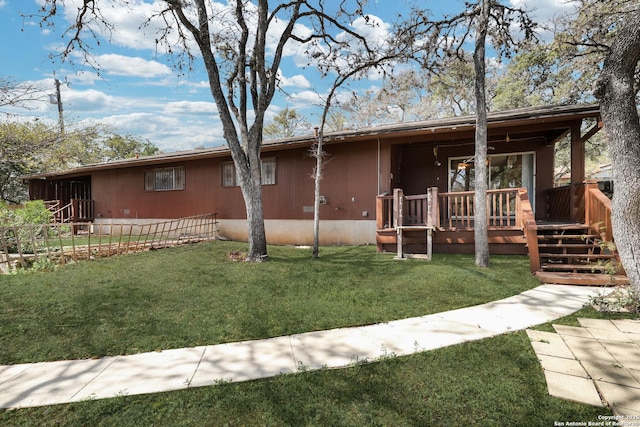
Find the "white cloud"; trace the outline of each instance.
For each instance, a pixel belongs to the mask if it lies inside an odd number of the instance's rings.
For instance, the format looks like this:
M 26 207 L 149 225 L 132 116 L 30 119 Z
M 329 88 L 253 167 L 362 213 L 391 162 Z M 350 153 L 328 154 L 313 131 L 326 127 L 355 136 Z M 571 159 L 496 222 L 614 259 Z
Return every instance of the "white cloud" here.
M 195 68 L 179 75 L 162 61 L 164 52 L 155 43 L 163 34 L 165 23 L 160 19 L 148 21 L 151 16 L 167 4 L 160 0 L 127 0 L 129 6 L 125 9 L 121 0 L 101 0 L 101 10 L 103 19 L 114 26 L 113 32 L 90 23 L 90 29 L 103 38 L 93 50 L 101 75 L 91 71 L 83 72 L 70 71 L 66 74 L 72 86 L 63 88 L 62 96 L 66 115 L 71 121 L 91 116 L 102 123 L 110 124 L 120 132 L 133 134 L 148 139 L 166 151 L 182 150 L 202 145 L 209 146 L 224 143 L 216 106 L 213 102 L 201 59 L 196 59 Z M 310 61 L 305 51 L 308 47 L 290 40 L 283 51 L 284 58 L 279 76 L 281 85 L 289 95 L 286 102 L 292 108 L 309 113 L 325 103 L 321 94 L 325 92 L 327 82 L 320 79 L 313 63 L 307 70 L 295 68 L 295 64 L 305 64 Z M 384 46 L 388 41 L 389 25 L 372 15 L 367 22 L 363 17 L 352 23 L 354 30 L 365 34 L 369 42 L 376 46 Z M 211 0 L 206 6 L 218 14 L 212 22 L 212 31 L 223 31 L 227 34 L 235 34 L 232 11 L 227 0 Z M 281 20 L 274 20 L 268 35 L 267 53 L 273 54 L 279 36 L 288 22 L 283 14 Z M 78 6 L 83 5 L 83 0 L 66 0 L 64 10 L 67 26 L 75 20 Z M 312 33 L 312 28 L 300 23 L 295 26 L 295 35 L 306 36 Z M 121 76 L 145 79 L 131 84 L 131 79 L 120 79 Z M 273 104 L 268 113 L 271 117 L 277 106 L 285 102 Z M 55 106 L 46 106 L 52 110 L 46 116 L 55 117 Z M 380 79 L 378 73 L 370 73 L 368 79 Z M 347 58 L 340 58 L 342 66 L 348 66 Z M 172 33 L 170 42 L 177 42 L 177 35 Z M 84 41 L 94 44 L 87 33 Z M 156 53 L 161 59 L 152 61 Z M 58 44 L 56 52 L 65 46 Z M 199 54 L 196 47 L 191 53 Z M 52 36 L 46 41 L 51 44 Z
M 104 69 L 105 73 L 109 75 L 122 76 L 145 77 L 155 77 L 172 74 L 171 69 L 167 66 L 156 61 L 151 61 L 138 57 L 133 57 L 114 54 L 103 54 L 95 57 L 97 63 L 101 69 Z
M 311 84 L 307 78 L 303 75 L 299 74 L 291 77 L 285 77 L 280 71 L 278 74 L 278 78 L 280 82 L 280 86 L 283 87 L 307 88 L 311 88 Z
M 534 21 L 540 24 L 545 24 L 550 22 L 557 15 L 573 11 L 577 5 L 577 1 L 573 0 L 511 0 L 510 2 L 513 7 L 521 8 L 530 11 L 530 15 Z
M 114 115 L 102 118 L 101 122 L 109 125 L 121 133 L 136 135 L 148 140 L 156 145 L 162 150 L 166 152 L 190 150 L 197 146 L 203 146 L 210 147 L 225 144 L 221 126 L 217 120 L 205 119 L 190 119 L 186 120 L 182 117 L 178 117 L 167 114 L 139 113 L 130 113 L 132 114 Z
M 209 89 L 210 87 L 209 82 L 205 80 L 203 80 L 195 82 L 184 80 L 180 80 L 178 84 L 182 86 L 188 87 L 194 89 Z
M 66 75 L 66 79 L 72 84 L 77 84 L 87 86 L 93 86 L 96 82 L 101 80 L 100 76 L 93 72 L 87 71 L 79 71 L 70 75 Z
M 355 32 L 364 37 L 371 46 L 376 47 L 382 47 L 386 46 L 390 38 L 390 32 L 389 34 L 390 25 L 386 23 L 381 19 L 374 15 L 367 15 L 364 17 L 360 17 L 353 21 L 352 27 Z
M 208 115 L 217 114 L 218 111 L 215 103 L 211 102 L 197 101 L 198 102 L 188 101 L 177 101 L 168 103 L 164 109 L 164 113 L 182 115 Z
M 69 114 L 75 112 L 79 112 L 83 114 L 90 112 L 104 112 L 113 111 L 118 108 L 122 108 L 122 99 L 106 94 L 103 92 L 93 89 L 79 91 L 71 89 L 62 90 L 61 96 L 65 110 Z
M 137 49 L 155 49 L 155 36 L 142 37 L 142 29 L 149 18 L 160 11 L 161 4 L 157 1 L 149 2 L 142 0 L 135 0 L 128 2 L 128 6 L 123 7 L 123 2 L 116 0 L 105 0 L 100 3 L 100 12 L 103 19 L 113 26 L 113 31 L 98 24 L 96 20 L 86 24 L 94 33 L 99 34 L 114 44 Z M 71 0 L 66 2 L 64 9 L 64 15 L 69 25 L 74 24 L 77 16 L 77 12 L 83 4 L 84 0 Z M 150 26 L 143 31 L 152 35 L 156 29 Z
M 323 106 L 325 101 L 322 95 L 310 90 L 306 90 L 291 94 L 288 99 L 293 105 L 293 109 L 300 110 L 314 107 Z

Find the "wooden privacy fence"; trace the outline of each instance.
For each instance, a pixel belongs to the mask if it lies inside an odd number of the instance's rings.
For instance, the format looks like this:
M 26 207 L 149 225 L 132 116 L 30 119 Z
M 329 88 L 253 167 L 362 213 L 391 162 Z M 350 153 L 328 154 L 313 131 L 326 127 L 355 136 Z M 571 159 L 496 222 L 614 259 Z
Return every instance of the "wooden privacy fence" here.
M 18 268 L 27 268 L 35 263 L 43 261 L 55 264 L 64 264 L 71 261 L 85 260 L 167 247 L 210 240 L 218 239 L 217 214 L 201 215 L 153 223 L 85 223 L 0 226 L 0 272 L 6 273 Z

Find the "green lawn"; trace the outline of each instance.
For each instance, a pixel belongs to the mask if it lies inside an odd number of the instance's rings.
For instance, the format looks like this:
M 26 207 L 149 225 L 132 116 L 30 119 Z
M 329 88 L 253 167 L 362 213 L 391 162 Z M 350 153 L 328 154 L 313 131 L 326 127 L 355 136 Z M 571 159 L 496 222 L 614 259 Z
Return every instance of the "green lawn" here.
M 227 242 L 214 242 L 135 254 L 68 265 L 52 273 L 45 272 L 0 276 L 0 338 L 0 364 L 96 357 L 262 338 L 347 326 L 360 325 L 433 313 L 482 303 L 516 294 L 539 284 L 528 274 L 528 264 L 525 257 L 493 257 L 491 269 L 482 270 L 475 267 L 473 256 L 435 256 L 432 262 L 418 260 L 394 261 L 392 254 L 376 253 L 374 246 L 322 248 L 321 259 L 313 260 L 309 251 L 290 247 L 270 247 L 271 262 L 259 264 L 229 261 L 227 255 L 231 250 L 245 249 L 245 245 Z
M 102 356 L 268 337 L 345 326 L 352 326 L 433 313 L 503 298 L 539 285 L 529 274 L 527 257 L 493 255 L 490 269 L 476 269 L 473 256 L 436 255 L 431 263 L 419 260 L 394 261 L 392 254 L 377 254 L 374 247 L 322 247 L 320 259 L 312 261 L 310 251 L 287 247 L 270 247 L 271 262 L 256 264 L 228 261 L 228 252 L 245 249 L 245 244 L 216 242 L 135 254 L 69 265 L 51 273 L 29 273 L 0 277 L 0 364 Z M 597 416 L 610 411 L 548 397 L 544 376 L 524 331 L 480 341 L 345 369 L 285 375 L 263 380 L 142 396 L 125 396 L 104 400 L 0 412 L 0 425 L 122 425 L 293 425 L 343 425 L 348 426 L 381 425 L 553 425 L 554 421 L 597 421 Z M 562 321 L 575 322 L 574 316 Z

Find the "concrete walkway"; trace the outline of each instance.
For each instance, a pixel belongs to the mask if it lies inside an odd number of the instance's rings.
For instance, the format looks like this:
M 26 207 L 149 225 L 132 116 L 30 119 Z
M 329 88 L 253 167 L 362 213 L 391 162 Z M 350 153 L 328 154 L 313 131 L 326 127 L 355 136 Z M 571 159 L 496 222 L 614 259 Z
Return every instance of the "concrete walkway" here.
M 543 369 L 550 395 L 596 406 L 603 406 L 603 399 L 617 417 L 616 421 L 626 421 L 633 425 L 640 425 L 640 322 L 636 320 L 619 320 L 585 319 L 578 319 L 580 327 L 553 325 L 557 333 L 527 330 L 530 340 Z
M 102 358 L 93 360 L 76 360 L 0 366 L 0 408 L 13 408 L 49 405 L 93 399 L 111 398 L 120 395 L 133 395 L 176 390 L 190 387 L 209 386 L 221 380 L 238 382 L 274 376 L 281 373 L 294 373 L 300 370 L 347 367 L 357 362 L 376 360 L 381 357 L 406 355 L 485 338 L 551 321 L 577 311 L 597 292 L 596 288 L 555 285 L 543 285 L 518 295 L 482 305 L 419 317 L 360 327 L 344 328 L 259 340 Z

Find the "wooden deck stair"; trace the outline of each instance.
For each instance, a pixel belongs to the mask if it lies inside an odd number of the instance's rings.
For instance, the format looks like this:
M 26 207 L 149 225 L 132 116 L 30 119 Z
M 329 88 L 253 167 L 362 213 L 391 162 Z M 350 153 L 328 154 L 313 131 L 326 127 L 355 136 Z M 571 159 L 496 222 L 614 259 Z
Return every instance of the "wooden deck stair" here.
M 540 270 L 534 274 L 542 281 L 548 283 L 587 285 L 616 285 L 628 283 L 628 279 L 622 270 L 616 254 L 604 245 L 599 234 L 595 234 L 590 226 L 582 224 L 538 224 L 537 229 L 537 235 L 540 264 Z

